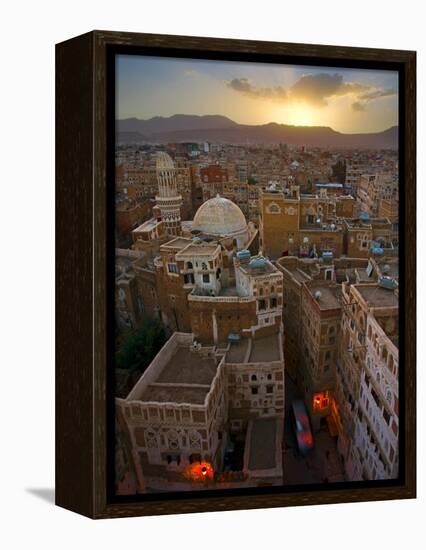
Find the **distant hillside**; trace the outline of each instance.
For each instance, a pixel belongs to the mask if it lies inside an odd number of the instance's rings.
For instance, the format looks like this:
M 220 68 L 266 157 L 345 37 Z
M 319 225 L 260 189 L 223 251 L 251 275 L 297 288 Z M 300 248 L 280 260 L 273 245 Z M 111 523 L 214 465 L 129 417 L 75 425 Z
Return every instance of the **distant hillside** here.
M 122 143 L 135 142 L 149 142 L 154 143 L 196 141 L 209 141 L 235 144 L 282 143 L 298 146 L 303 145 L 310 146 L 342 148 L 398 149 L 398 127 L 394 126 L 384 131 L 376 133 L 343 134 L 328 127 L 293 126 L 274 123 L 262 125 L 240 125 L 225 117 L 218 115 L 199 116 L 191 115 L 175 115 L 167 118 L 157 117 L 147 120 L 133 119 L 117 120 L 118 141 Z
M 146 120 L 134 118 L 130 118 L 117 121 L 119 133 L 124 132 L 136 132 L 143 135 L 147 134 L 162 133 L 167 132 L 210 129 L 225 128 L 238 126 L 236 123 L 226 117 L 218 115 L 204 115 L 206 116 L 176 114 L 170 117 L 156 117 Z

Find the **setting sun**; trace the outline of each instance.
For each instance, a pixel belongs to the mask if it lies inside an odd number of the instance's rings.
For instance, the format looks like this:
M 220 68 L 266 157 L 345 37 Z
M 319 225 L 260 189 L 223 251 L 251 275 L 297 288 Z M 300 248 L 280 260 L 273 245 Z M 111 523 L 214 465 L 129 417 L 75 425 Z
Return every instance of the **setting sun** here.
M 283 106 L 275 107 L 269 111 L 268 116 L 269 119 L 285 125 L 304 126 L 315 126 L 323 124 L 323 117 L 314 106 L 312 107 L 302 102 L 293 102 Z
M 317 125 L 317 123 L 315 115 L 314 110 L 305 104 L 293 104 L 287 111 L 287 119 L 286 123 L 289 124 L 299 126 L 313 126 Z

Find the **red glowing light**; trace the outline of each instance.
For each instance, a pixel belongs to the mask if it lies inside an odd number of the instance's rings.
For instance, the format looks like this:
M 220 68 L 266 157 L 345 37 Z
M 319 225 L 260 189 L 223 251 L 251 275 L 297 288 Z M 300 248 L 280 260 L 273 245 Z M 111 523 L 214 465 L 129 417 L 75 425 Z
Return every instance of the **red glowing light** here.
M 306 445 L 311 446 L 313 441 L 312 435 L 308 432 L 307 431 L 304 435 L 304 438 Z
M 199 462 L 191 464 L 187 467 L 184 473 L 185 477 L 194 481 L 198 481 L 205 482 L 203 481 L 213 480 L 214 476 L 213 468 L 210 463 L 203 461 L 205 462 Z

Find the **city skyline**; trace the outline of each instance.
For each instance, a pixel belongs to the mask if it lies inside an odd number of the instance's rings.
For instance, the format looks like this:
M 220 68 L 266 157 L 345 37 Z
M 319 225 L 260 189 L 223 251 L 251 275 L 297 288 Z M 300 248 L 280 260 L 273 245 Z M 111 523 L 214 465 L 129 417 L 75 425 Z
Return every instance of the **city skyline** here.
M 288 146 L 241 146 L 191 141 L 162 144 L 136 143 L 116 144 L 116 416 L 116 490 L 118 495 L 308 484 L 397 479 L 399 468 L 399 308 L 399 190 L 397 150 L 343 150 Z
M 201 115 L 217 114 L 226 116 L 240 124 L 266 124 L 270 122 L 300 126 L 328 126 L 343 133 L 380 132 L 398 124 L 398 72 L 391 71 L 302 66 L 180 59 L 122 55 L 117 57 L 116 65 L 117 119 L 133 118 L 147 119 L 157 116 L 169 117 L 176 114 Z

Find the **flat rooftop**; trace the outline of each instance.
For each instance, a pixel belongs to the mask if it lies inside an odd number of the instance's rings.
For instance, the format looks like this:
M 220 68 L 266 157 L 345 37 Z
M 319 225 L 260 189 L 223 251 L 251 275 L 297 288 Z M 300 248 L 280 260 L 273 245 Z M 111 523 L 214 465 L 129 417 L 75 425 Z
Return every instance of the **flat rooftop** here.
M 258 418 L 253 421 L 251 430 L 248 465 L 249 470 L 261 470 L 272 469 L 276 467 L 276 442 L 277 418 Z
M 160 247 L 163 248 L 169 248 L 175 250 L 179 250 L 184 248 L 190 244 L 191 243 L 191 239 L 183 237 L 177 237 L 167 242 Z
M 148 385 L 143 388 L 139 396 L 133 396 L 136 400 L 148 401 L 202 404 L 211 386 L 212 381 L 217 371 L 218 364 L 214 356 L 208 357 L 195 351 L 191 351 L 190 347 L 178 346 L 172 356 L 163 367 L 158 376 Z
M 368 274 L 365 268 L 357 268 L 356 271 L 360 281 L 363 282 L 370 282 L 375 279 L 370 276 Z
M 217 371 L 217 364 L 215 358 L 202 356 L 198 353 L 192 351 L 188 348 L 179 346 L 158 377 L 155 381 L 160 383 L 195 384 L 203 384 L 210 385 Z
M 243 363 L 248 349 L 249 341 L 247 338 L 244 338 L 238 342 L 232 343 L 229 350 L 226 355 L 226 363 Z
M 386 271 L 386 275 L 388 275 L 393 278 L 398 279 L 399 277 L 399 263 L 398 258 L 381 258 L 380 260 L 376 260 L 377 263 L 383 274 L 384 270 L 384 266 L 387 266 Z
M 153 230 L 153 229 L 161 223 L 162 222 L 154 218 L 153 218 L 144 222 L 132 231 L 137 233 L 140 232 L 145 232 Z
M 310 279 L 309 275 L 299 268 L 295 268 L 297 269 L 288 270 L 296 281 L 302 283 L 306 281 L 311 280 Z
M 355 285 L 356 290 L 360 293 L 362 297 L 370 306 L 375 307 L 398 307 L 398 299 L 394 292 L 390 290 L 383 288 L 377 285 L 373 286 L 367 286 Z
M 347 280 L 349 280 L 352 284 L 356 282 L 355 272 L 356 270 L 351 268 L 347 268 L 345 269 L 335 269 L 335 272 L 336 282 L 340 284 L 341 283 Z
M 279 334 L 273 334 L 275 335 L 258 338 L 252 340 L 252 347 L 249 359 L 249 362 L 261 362 L 280 361 L 280 353 Z
M 228 296 L 229 297 L 234 296 L 238 296 L 238 292 L 237 291 L 236 286 L 229 286 L 227 287 L 221 287 L 219 294 L 219 296 L 224 296 L 224 297 Z
M 180 386 L 166 386 L 148 385 L 141 396 L 141 400 L 146 401 L 165 402 L 180 403 L 203 404 L 209 389 L 208 387 L 204 388 Z
M 341 303 L 339 302 L 338 297 L 340 293 L 340 287 L 336 285 L 329 286 L 323 285 L 319 282 L 315 285 L 316 281 L 312 281 L 307 287 L 311 295 L 315 300 L 318 304 L 321 310 L 328 310 L 337 309 L 341 307 Z M 316 291 L 321 293 L 319 299 L 315 299 L 315 295 Z
M 212 256 L 215 252 L 219 246 L 217 243 L 207 243 L 201 242 L 203 243 L 195 243 L 187 244 L 187 246 L 179 252 L 179 257 L 184 256 L 201 256 L 205 255 L 208 256 Z

